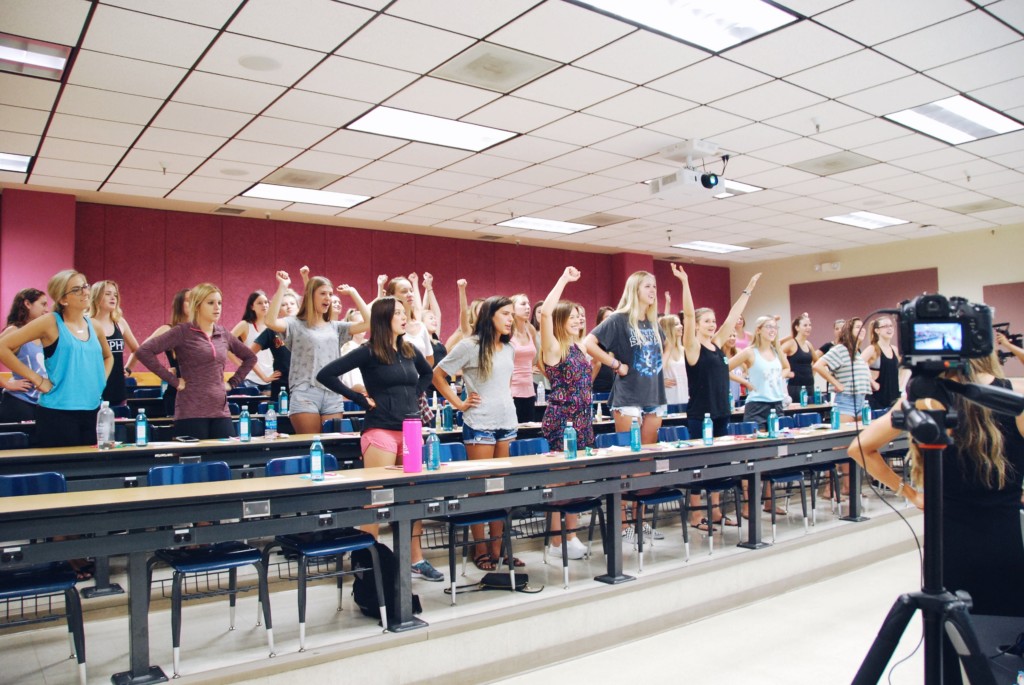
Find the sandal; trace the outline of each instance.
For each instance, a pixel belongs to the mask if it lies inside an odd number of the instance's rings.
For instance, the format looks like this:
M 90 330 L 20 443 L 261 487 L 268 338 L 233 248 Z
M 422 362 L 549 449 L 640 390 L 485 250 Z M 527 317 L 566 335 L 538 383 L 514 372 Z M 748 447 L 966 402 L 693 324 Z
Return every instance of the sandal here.
M 690 523 L 691 527 L 705 533 L 713 533 L 715 529 L 711 526 L 706 518 L 702 518 L 698 524 Z
M 511 559 L 512 565 L 516 568 L 521 568 L 525 567 L 525 563 L 520 559 L 513 556 Z M 503 558 L 498 561 L 502 565 L 508 565 L 508 558 Z
M 487 552 L 475 556 L 473 560 L 474 565 L 481 571 L 494 571 L 497 567 L 497 560 L 493 555 Z
M 86 559 L 75 559 L 69 561 L 69 564 L 75 572 L 77 581 L 84 581 L 92 579 L 95 571 L 95 567 L 94 563 Z
M 740 526 L 738 522 L 733 520 L 729 517 L 727 515 L 723 515 L 722 517 L 712 522 L 717 525 L 721 525 L 731 527 L 735 527 Z

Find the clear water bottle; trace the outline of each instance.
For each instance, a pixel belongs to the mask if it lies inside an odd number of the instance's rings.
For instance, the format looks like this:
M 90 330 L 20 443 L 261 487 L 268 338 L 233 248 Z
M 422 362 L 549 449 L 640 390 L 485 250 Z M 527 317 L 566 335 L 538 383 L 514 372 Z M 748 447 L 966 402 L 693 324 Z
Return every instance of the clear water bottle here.
M 136 434 L 136 439 L 135 443 L 137 447 L 144 447 L 148 445 L 149 436 L 148 429 L 148 422 L 144 408 L 140 408 L 135 422 Z
M 837 406 L 832 406 L 831 410 L 830 421 L 831 429 L 836 430 L 840 429 L 840 412 Z
M 641 452 L 641 438 L 640 427 L 638 419 L 634 417 L 631 424 L 630 431 L 630 448 L 632 452 Z
M 772 408 L 767 421 L 768 435 L 769 438 L 778 438 L 778 418 L 776 410 Z
M 808 406 L 808 394 L 806 386 L 801 386 L 799 396 L 799 403 L 802 408 Z
M 278 435 L 278 415 L 275 409 L 274 403 L 269 403 L 264 419 L 265 427 L 265 439 L 276 439 Z
M 97 435 L 97 442 L 99 450 L 109 450 L 114 447 L 115 423 L 115 419 L 114 414 L 107 401 L 103 401 L 97 415 L 96 431 Z
M 565 458 L 569 460 L 573 460 L 577 458 L 577 432 L 571 421 L 567 421 L 563 435 L 563 445 Z M 632 449 L 633 434 L 631 425 L 631 447 Z M 639 426 L 636 431 L 639 432 Z
M 702 426 L 702 437 L 704 445 L 713 445 L 713 422 L 709 413 L 705 413 Z
M 730 390 L 728 394 L 728 403 L 730 413 L 735 410 L 735 399 L 731 390 Z
M 251 423 L 249 411 L 246 407 L 242 407 L 239 419 L 239 426 L 238 431 L 240 442 L 250 442 L 251 438 Z
M 289 397 L 286 389 L 282 388 L 279 393 L 278 400 L 278 406 L 280 415 L 285 415 L 286 417 L 289 413 Z
M 819 388 L 815 388 L 813 396 L 815 405 L 819 405 L 822 404 L 822 392 Z
M 439 399 L 435 401 L 434 411 L 435 413 L 435 430 L 438 431 L 443 430 L 443 409 L 444 401 Z
M 861 411 L 861 424 L 865 426 L 870 425 L 871 421 L 871 407 L 867 404 L 863 404 Z
M 545 388 L 543 384 L 538 384 L 536 393 L 536 397 L 535 404 L 539 406 L 546 404 L 546 392 Z
M 310 477 L 312 481 L 324 481 L 324 453 L 320 435 L 315 435 L 314 439 L 310 447 Z
M 436 471 L 440 469 L 441 463 L 441 452 L 440 441 L 435 431 L 431 431 L 426 439 L 425 446 L 427 454 L 426 463 L 428 471 Z
M 441 419 L 442 429 L 445 431 L 452 431 L 454 424 L 454 410 L 451 404 L 446 402 L 441 411 Z

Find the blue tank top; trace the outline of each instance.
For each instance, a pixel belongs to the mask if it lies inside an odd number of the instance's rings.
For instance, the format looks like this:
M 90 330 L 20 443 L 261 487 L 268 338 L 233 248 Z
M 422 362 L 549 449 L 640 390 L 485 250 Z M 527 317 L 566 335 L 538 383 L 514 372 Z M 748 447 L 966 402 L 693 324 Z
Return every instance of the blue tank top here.
M 63 410 L 97 410 L 106 382 L 103 355 L 91 323 L 87 321 L 88 338 L 84 341 L 77 338 L 66 325 L 61 314 L 54 312 L 58 330 L 58 338 L 53 354 L 45 360 L 47 374 L 53 385 L 53 390 L 39 397 L 39 405 L 50 409 Z
M 33 371 L 43 378 L 47 378 L 47 372 L 45 367 L 43 349 L 41 344 L 36 341 L 31 341 L 22 345 L 15 356 Z M 33 387 L 26 391 L 3 391 L 14 397 L 31 404 L 37 404 L 40 395 L 37 388 Z M 12 379 L 24 379 L 19 375 L 12 372 Z
M 747 401 L 766 402 L 779 402 L 784 400 L 788 395 L 786 383 L 782 378 L 782 366 L 777 352 L 775 360 L 770 361 L 765 359 L 759 350 L 755 350 L 753 356 L 755 361 L 749 370 L 748 379 L 754 386 L 755 390 L 748 394 Z

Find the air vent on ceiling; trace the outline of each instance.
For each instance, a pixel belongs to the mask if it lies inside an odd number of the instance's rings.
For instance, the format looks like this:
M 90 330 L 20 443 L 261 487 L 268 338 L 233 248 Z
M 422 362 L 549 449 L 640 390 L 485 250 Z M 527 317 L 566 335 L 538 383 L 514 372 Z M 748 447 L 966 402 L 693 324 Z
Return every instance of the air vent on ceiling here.
M 880 163 L 876 160 L 856 153 L 844 151 L 792 164 L 790 167 L 821 176 L 826 176 Z
M 247 210 L 243 208 L 230 207 L 222 206 L 214 210 L 213 213 L 217 214 L 228 215 L 232 215 L 236 216 L 242 214 Z
M 634 219 L 636 217 L 630 217 L 605 213 L 595 213 L 586 216 L 570 219 L 569 222 L 600 227 L 611 225 Z
M 500 240 L 503 236 L 493 235 L 485 235 L 479 237 L 480 240 L 491 241 L 495 241 Z
M 430 75 L 447 80 L 503 93 L 508 93 L 538 78 L 560 66 L 557 62 L 487 42 L 480 42 L 431 72 Z
M 264 183 L 300 188 L 319 190 L 340 179 L 339 175 L 284 167 L 270 174 L 263 179 Z
M 980 201 L 947 207 L 944 207 L 945 210 L 963 214 L 970 214 L 1006 208 L 1015 206 L 1013 204 L 999 199 L 988 199 Z
M 764 238 L 749 241 L 735 243 L 739 246 L 746 247 L 752 249 L 765 248 L 785 244 L 781 241 Z

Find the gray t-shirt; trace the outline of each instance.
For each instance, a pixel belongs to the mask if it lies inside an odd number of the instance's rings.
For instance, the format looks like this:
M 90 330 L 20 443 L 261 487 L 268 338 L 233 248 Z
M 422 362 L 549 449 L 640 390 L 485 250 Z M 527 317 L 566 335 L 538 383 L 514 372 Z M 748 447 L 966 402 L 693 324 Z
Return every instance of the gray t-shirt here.
M 514 355 L 511 345 L 505 344 L 493 354 L 491 372 L 488 378 L 482 378 L 479 362 L 479 345 L 476 336 L 460 341 L 437 366 L 447 373 L 454 374 L 461 371 L 467 392 L 476 392 L 481 398 L 480 404 L 464 412 L 464 423 L 477 430 L 513 429 L 519 425 L 510 386 L 514 364 Z
M 291 351 L 291 364 L 289 372 L 289 389 L 316 388 L 322 390 L 328 389 L 316 380 L 316 374 L 327 364 L 339 358 L 341 346 L 351 339 L 350 322 L 326 322 L 314 328 L 310 328 L 305 321 L 292 317 L 285 318 L 286 328 L 284 341 Z
M 627 315 L 622 313 L 613 313 L 591 332 L 606 350 L 613 354 L 616 359 L 629 366 L 627 376 L 614 376 L 611 394 L 611 404 L 612 408 L 636 406 L 645 407 L 667 404 L 663 376 L 661 332 L 646 320 L 639 321 L 640 339 L 636 338 L 636 332 L 630 327 Z

